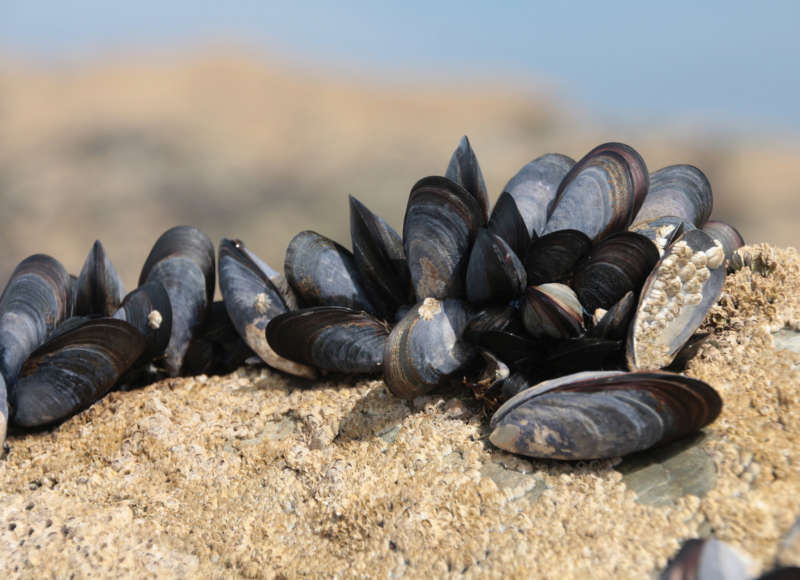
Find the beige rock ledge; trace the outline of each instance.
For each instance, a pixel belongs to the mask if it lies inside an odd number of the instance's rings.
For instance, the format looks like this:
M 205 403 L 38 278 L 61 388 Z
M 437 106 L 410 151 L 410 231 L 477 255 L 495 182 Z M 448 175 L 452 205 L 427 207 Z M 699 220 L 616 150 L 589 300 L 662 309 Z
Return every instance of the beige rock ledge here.
M 685 538 L 712 534 L 750 556 L 759 571 L 772 563 L 800 511 L 800 475 L 796 456 L 800 426 L 800 361 L 795 332 L 800 329 L 800 258 L 796 250 L 760 246 L 748 247 L 751 265 L 728 277 L 722 298 L 704 325 L 713 334 L 686 371 L 716 386 L 724 398 L 723 414 L 704 434 L 690 441 L 628 459 L 575 463 L 524 460 L 490 448 L 483 420 L 458 403 L 433 397 L 408 403 L 390 397 L 381 381 L 321 382 L 312 389 L 265 369 L 244 369 L 227 376 L 166 380 L 135 392 L 116 393 L 51 432 L 11 436 L 0 469 L 0 577 L 231 577 L 319 576 L 436 577 L 444 576 L 642 578 L 663 567 Z

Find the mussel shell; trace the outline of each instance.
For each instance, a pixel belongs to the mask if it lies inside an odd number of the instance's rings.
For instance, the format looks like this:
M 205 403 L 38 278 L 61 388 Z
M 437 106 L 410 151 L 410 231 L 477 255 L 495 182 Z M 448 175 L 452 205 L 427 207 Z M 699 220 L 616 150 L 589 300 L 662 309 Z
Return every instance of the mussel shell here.
M 37 349 L 27 360 L 11 393 L 12 424 L 27 428 L 41 427 L 58 422 L 87 407 L 104 396 L 144 350 L 145 340 L 138 330 L 124 321 L 108 318 L 91 320 L 60 334 Z
M 505 330 L 482 330 L 465 333 L 465 338 L 473 344 L 492 353 L 515 370 L 529 371 L 540 366 L 546 355 L 543 341 L 534 340 L 518 332 L 513 332 Z
M 77 292 L 75 306 L 75 315 L 88 315 L 111 316 L 117 309 L 125 293 L 122 282 L 111 261 L 107 255 L 101 242 L 97 240 L 93 245 L 85 261 L 77 281 Z
M 630 323 L 635 313 L 637 304 L 636 295 L 633 291 L 628 291 L 625 295 L 604 314 L 589 331 L 589 336 L 599 338 L 604 338 L 612 340 L 623 340 L 627 334 Z
M 350 225 L 354 259 L 359 271 L 371 290 L 377 294 L 377 300 L 392 316 L 400 306 L 413 302 L 413 291 L 402 239 L 383 219 L 373 213 L 354 197 L 350 195 Z
M 505 240 L 520 260 L 524 260 L 526 253 L 531 242 L 531 236 L 514 199 L 509 193 L 503 192 L 495 204 L 487 226 L 489 231 Z
M 160 282 L 153 281 L 145 284 L 129 293 L 123 300 L 118 310 L 113 314 L 113 318 L 125 321 L 138 329 L 145 339 L 146 346 L 139 360 L 133 366 L 150 362 L 160 357 L 166 349 L 171 335 L 172 323 L 172 309 L 168 293 Z
M 203 275 L 206 300 L 210 304 L 213 299 L 215 284 L 215 257 L 213 244 L 206 234 L 191 226 L 175 226 L 162 234 L 155 243 L 144 264 L 141 271 L 138 284 L 142 285 L 150 279 L 153 268 L 160 262 L 173 257 L 179 257 L 190 260 L 199 268 Z M 170 293 L 170 288 L 165 285 L 166 290 Z
M 753 577 L 749 574 L 747 564 L 732 547 L 721 541 L 712 538 L 687 540 L 659 577 L 662 580 L 749 580 Z M 766 578 L 762 576 L 759 580 Z
M 622 456 L 688 435 L 711 423 L 720 414 L 722 402 L 715 390 L 701 381 L 681 375 L 660 372 L 628 373 L 617 371 L 589 371 L 575 374 L 544 382 L 520 393 L 505 403 L 492 417 L 490 441 L 500 448 L 514 453 L 541 458 L 584 460 Z
M 480 228 L 472 248 L 466 272 L 466 291 L 468 301 L 473 304 L 498 303 L 506 303 L 523 292 L 526 286 L 526 274 L 524 266 L 511 248 L 503 239 L 484 228 Z
M 14 270 L 0 299 L 0 370 L 8 387 L 12 386 L 22 365 L 31 353 L 44 342 L 50 332 L 63 320 L 73 313 L 73 285 L 69 275 L 58 261 L 46 255 L 36 254 L 25 259 Z
M 731 259 L 735 251 L 742 247 L 745 243 L 740 233 L 732 226 L 724 222 L 716 220 L 709 220 L 703 225 L 702 230 L 708 234 L 712 239 L 719 241 L 723 248 L 726 264 L 730 264 Z
M 543 233 L 567 229 L 578 229 L 594 240 L 625 229 L 630 225 L 647 192 L 647 172 L 645 163 L 639 154 L 629 146 L 619 143 L 607 143 L 597 147 L 590 152 L 573 167 L 561 183 L 554 206 Z
M 641 292 L 637 311 L 631 324 L 627 344 L 628 365 L 631 370 L 663 368 L 669 364 L 702 322 L 707 312 L 720 296 L 725 277 L 724 254 L 721 246 L 701 230 L 696 229 L 686 233 L 667 250 L 646 281 Z
M 285 259 L 285 270 L 287 279 L 297 294 L 303 306 L 341 306 L 374 313 L 375 309 L 363 284 L 352 253 L 337 243 L 313 231 L 308 230 L 299 233 L 292 239 L 287 249 Z
M 416 183 L 410 193 L 404 221 L 403 237 L 410 273 L 416 296 L 419 301 L 429 297 L 440 299 L 451 297 L 459 298 L 464 296 L 464 273 L 469 255 L 469 250 L 479 227 L 483 223 L 481 207 L 474 197 L 461 186 L 446 177 L 426 177 Z
M 467 136 L 463 136 L 452 155 L 445 173 L 445 177 L 457 183 L 466 189 L 478 202 L 482 211 L 482 218 L 481 225 L 485 225 L 488 218 L 488 194 L 484 178 L 476 156 Z
M 519 312 L 514 306 L 507 304 L 505 305 L 491 305 L 475 311 L 471 315 L 469 323 L 465 332 L 467 336 L 472 333 L 494 330 L 502 331 L 506 330 L 517 331 L 523 329 Z
M 1 373 L 0 376 L 0 449 L 1 449 L 5 441 L 7 430 L 9 416 L 9 412 L 7 400 L 7 390 L 5 381 Z
M 257 358 L 254 352 L 241 337 L 234 326 L 229 316 L 225 304 L 221 301 L 214 301 L 208 311 L 208 315 L 202 327 L 190 343 L 184 358 L 183 373 L 189 375 L 205 374 L 209 375 L 220 374 L 227 374 L 242 366 L 249 358 Z
M 638 222 L 636 222 L 630 226 L 629 231 L 635 232 L 645 236 L 653 242 L 656 246 L 660 256 L 675 241 L 686 232 L 697 228 L 693 224 L 675 216 L 665 216 Z
M 315 379 L 317 373 L 311 368 L 280 356 L 270 347 L 265 335 L 265 329 L 270 320 L 288 311 L 282 294 L 273 283 L 274 271 L 247 249 L 241 240 L 222 239 L 220 243 L 219 254 L 219 282 L 226 310 L 232 324 L 238 334 L 263 361 L 273 368 L 298 376 Z
M 503 191 L 509 193 L 515 201 L 520 214 L 525 222 L 530 237 L 543 234 L 547 220 L 552 212 L 553 206 L 560 184 L 576 162 L 570 158 L 560 154 L 546 154 L 526 164 L 506 185 Z
M 599 242 L 581 262 L 576 265 L 572 285 L 581 303 L 588 312 L 592 313 L 599 308 L 608 309 L 621 299 L 627 292 L 632 291 L 637 293 L 659 259 L 659 254 L 655 245 L 645 236 L 632 232 L 621 232 L 612 235 Z
M 650 175 L 650 188 L 643 205 L 634 218 L 633 223 L 649 220 L 666 216 L 675 216 L 698 227 L 702 226 L 711 215 L 713 200 L 711 186 L 707 178 L 701 170 L 691 165 L 682 164 L 665 167 Z
M 441 301 L 427 297 L 423 302 L 417 304 L 398 322 L 387 339 L 384 354 L 384 379 L 389 389 L 398 397 L 409 399 L 426 393 L 438 386 L 442 386 L 459 373 L 475 354 L 475 348 L 461 338 L 469 319 L 467 309 L 462 301 L 451 299 Z
M 383 365 L 384 350 L 389 331 L 386 324 L 364 312 L 346 308 L 329 306 L 309 308 L 283 314 L 273 319 L 267 327 L 266 335 L 270 345 L 275 352 L 288 359 L 329 371 L 348 373 L 379 373 Z
M 592 243 L 588 236 L 582 232 L 575 230 L 559 230 L 533 240 L 526 254 L 525 265 L 527 276 L 527 284 L 534 285 L 565 281 L 571 277 L 574 268 L 578 261 L 590 251 Z
M 536 338 L 544 337 L 561 338 L 575 337 L 583 333 L 583 309 L 573 290 L 567 286 L 557 283 L 529 286 L 525 293 L 521 309 L 524 326 L 530 335 Z

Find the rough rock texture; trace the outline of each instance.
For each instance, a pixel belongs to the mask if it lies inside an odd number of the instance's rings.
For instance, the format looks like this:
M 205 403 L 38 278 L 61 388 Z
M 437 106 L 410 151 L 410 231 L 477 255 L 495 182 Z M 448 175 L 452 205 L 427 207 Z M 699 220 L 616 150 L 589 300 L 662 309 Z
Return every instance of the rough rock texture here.
M 405 403 L 390 396 L 381 381 L 307 384 L 263 369 L 242 369 L 228 376 L 163 381 L 139 391 L 115 393 L 53 431 L 10 436 L 0 468 L 0 577 L 80 576 L 173 577 L 377 576 L 382 577 L 498 576 L 642 578 L 663 567 L 685 538 L 713 535 L 753 558 L 755 572 L 779 560 L 797 562 L 797 529 L 789 533 L 800 512 L 800 475 L 796 456 L 800 416 L 800 354 L 791 348 L 794 331 L 800 331 L 800 257 L 797 251 L 757 246 L 748 248 L 750 265 L 728 277 L 722 298 L 704 325 L 713 334 L 686 371 L 718 387 L 725 403 L 721 418 L 696 438 L 622 460 L 569 463 L 526 460 L 492 449 L 485 424 L 472 402 L 432 396 Z

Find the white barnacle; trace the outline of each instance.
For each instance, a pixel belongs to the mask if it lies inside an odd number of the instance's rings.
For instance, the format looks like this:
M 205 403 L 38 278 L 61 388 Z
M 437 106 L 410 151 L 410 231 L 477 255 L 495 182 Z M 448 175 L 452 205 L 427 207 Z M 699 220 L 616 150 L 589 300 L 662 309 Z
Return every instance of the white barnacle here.
M 710 272 L 708 268 L 705 267 L 698 269 L 696 275 L 696 279 L 703 283 L 704 283 L 708 280 L 710 276 Z
M 159 329 L 163 321 L 163 317 L 159 311 L 154 309 L 148 314 L 147 318 L 148 326 L 153 330 Z
M 718 240 L 714 240 L 714 246 L 704 252 L 708 260 L 708 267 L 712 269 L 716 269 L 722 265 L 724 261 L 724 251 L 722 246 Z
M 598 307 L 595 311 L 593 315 L 593 321 L 595 325 L 604 317 L 608 310 L 601 308 Z
M 685 282 L 692 279 L 696 273 L 696 268 L 692 262 L 690 261 L 680 269 L 679 274 L 680 279 Z
M 429 297 L 423 300 L 423 302 L 418 309 L 418 315 L 424 320 L 429 320 L 433 319 L 435 315 L 441 312 L 441 302 L 435 298 Z
M 702 288 L 703 282 L 696 277 L 689 280 L 686 285 L 685 292 L 692 294 L 700 292 Z
M 671 278 L 666 281 L 666 294 L 669 296 L 673 296 L 677 294 L 681 291 L 682 285 L 681 279 L 676 276 Z
M 673 254 L 683 259 L 690 259 L 693 253 L 690 247 L 685 241 L 682 240 L 674 244 L 672 248 Z
M 703 295 L 700 293 L 693 293 L 687 295 L 687 300 L 688 304 L 695 305 L 699 304 L 701 303 L 703 299 Z
M 268 311 L 270 306 L 270 302 L 269 297 L 263 292 L 256 295 L 254 306 L 257 312 L 262 315 L 266 314 Z

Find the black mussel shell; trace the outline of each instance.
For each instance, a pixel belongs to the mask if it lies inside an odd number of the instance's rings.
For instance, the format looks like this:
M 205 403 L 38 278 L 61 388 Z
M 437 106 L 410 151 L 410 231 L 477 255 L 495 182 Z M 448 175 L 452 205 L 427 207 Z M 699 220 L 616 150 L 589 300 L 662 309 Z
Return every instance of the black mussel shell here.
M 464 335 L 468 336 L 472 333 L 482 332 L 490 330 L 520 332 L 524 331 L 519 312 L 513 305 L 508 304 L 504 305 L 491 305 L 475 311 L 471 315 L 469 323 Z
M 101 398 L 112 388 L 119 378 L 139 357 L 145 346 L 145 339 L 137 329 L 124 321 L 108 318 L 89 320 L 65 332 L 59 334 L 36 350 L 25 363 L 11 394 L 12 424 L 26 428 L 40 427 L 59 422 L 89 406 Z
M 523 391 L 505 403 L 492 417 L 490 441 L 500 448 L 514 453 L 541 458 L 584 460 L 622 456 L 689 435 L 714 421 L 721 411 L 721 399 L 714 389 L 701 381 L 681 375 L 661 372 L 629 373 L 614 371 L 589 371 L 550 380 Z
M 561 230 L 550 233 L 532 241 L 526 255 L 525 264 L 528 285 L 535 285 L 556 282 L 564 282 L 570 278 L 575 266 L 591 249 L 592 243 L 588 236 L 582 232 L 575 230 Z
M 0 447 L 1 449 L 5 441 L 7 430 L 9 415 L 9 411 L 7 401 L 7 390 L 5 381 L 1 373 L 0 376 Z
M 389 389 L 398 397 L 409 399 L 424 394 L 456 377 L 475 355 L 475 348 L 463 339 L 463 332 L 469 320 L 468 312 L 463 302 L 452 299 L 440 301 L 433 298 L 427 298 L 411 308 L 403 319 L 398 322 L 387 339 L 384 354 L 384 379 Z
M 308 230 L 299 233 L 291 241 L 286 251 L 285 270 L 287 279 L 297 294 L 303 306 L 340 306 L 375 313 L 375 308 L 371 301 L 363 284 L 352 253 L 337 243 L 313 231 Z
M 276 273 L 267 265 L 245 247 L 244 243 L 239 240 L 224 239 L 220 242 L 219 255 L 219 276 L 220 288 L 227 313 L 234 328 L 251 349 L 266 363 L 273 368 L 298 376 L 315 379 L 316 373 L 314 369 L 282 357 L 273 351 L 266 339 L 265 330 L 270 320 L 288 310 L 284 300 L 284 295 L 273 282 L 276 278 Z M 195 348 L 196 353 L 200 347 L 199 343 Z
M 570 158 L 560 154 L 546 154 L 526 164 L 506 185 L 503 191 L 507 192 L 512 196 L 525 223 L 530 237 L 534 237 L 543 234 L 547 220 L 552 212 L 559 186 L 576 162 Z
M 655 245 L 645 236 L 632 232 L 619 232 L 600 241 L 580 263 L 576 265 L 572 285 L 581 303 L 589 313 L 594 313 L 597 308 L 608 309 L 621 299 L 627 292 L 632 291 L 637 293 L 659 259 L 659 254 Z
M 184 358 L 183 373 L 189 375 L 205 374 L 209 375 L 230 373 L 245 364 L 248 359 L 255 358 L 256 354 L 239 335 L 228 314 L 225 304 L 221 301 L 215 301 L 209 309 L 207 318 L 203 326 L 192 340 Z
M 669 364 L 702 322 L 707 312 L 720 296 L 725 276 L 723 247 L 701 230 L 695 229 L 685 233 L 682 237 L 671 245 L 657 264 L 643 286 L 636 313 L 630 327 L 627 348 L 628 365 L 631 370 L 664 368 Z
M 458 146 L 452 155 L 445 173 L 445 177 L 459 184 L 471 194 L 478 202 L 481 208 L 483 218 L 480 225 L 485 225 L 488 217 L 488 194 L 484 178 L 476 156 L 467 136 L 463 136 L 459 142 Z
M 484 228 L 480 228 L 472 248 L 466 272 L 466 291 L 468 301 L 473 304 L 498 303 L 506 303 L 523 292 L 526 285 L 526 274 L 524 266 L 511 248 L 503 239 Z
M 629 146 L 619 143 L 607 143 L 593 149 L 571 169 L 560 185 L 552 213 L 548 220 L 544 233 L 567 229 L 578 229 L 594 240 L 625 229 L 631 224 L 646 195 L 648 186 L 648 175 L 645 163 L 639 154 Z
M 125 293 L 122 282 L 111 261 L 107 255 L 101 242 L 96 240 L 85 261 L 77 281 L 77 292 L 75 306 L 75 315 L 88 315 L 111 316 L 117 309 Z
M 443 299 L 448 297 L 459 298 L 464 296 L 464 274 L 469 254 L 469 249 L 483 221 L 481 207 L 474 197 L 461 186 L 447 178 L 434 176 L 422 179 L 413 186 L 409 198 L 404 221 L 403 238 L 411 277 L 417 299 L 422 300 L 429 297 Z
M 565 285 L 556 283 L 528 287 L 525 293 L 521 307 L 523 323 L 529 334 L 536 338 L 551 337 L 556 339 L 575 337 L 583 333 L 583 309 L 577 297 L 572 289 Z
M 650 188 L 644 203 L 634 218 L 633 223 L 649 220 L 666 216 L 675 216 L 698 227 L 702 226 L 711 215 L 713 198 L 710 182 L 701 170 L 691 165 L 683 164 L 669 166 L 659 170 L 650 175 Z
M 342 307 L 314 307 L 284 314 L 273 319 L 268 325 L 266 335 L 271 347 L 283 357 L 324 370 L 345 373 L 379 373 L 383 367 L 384 347 L 390 331 L 386 324 L 364 312 Z
M 502 360 L 514 370 L 531 371 L 539 367 L 546 356 L 545 347 L 542 341 L 533 340 L 522 333 L 503 330 L 482 330 L 465 333 L 465 338 L 471 343 L 490 352 Z
M 148 282 L 128 294 L 123 300 L 118 310 L 114 313 L 113 318 L 125 321 L 138 329 L 145 339 L 145 347 L 140 360 L 135 363 L 134 367 L 159 359 L 166 349 L 171 335 L 172 321 L 172 310 L 169 295 L 160 282 Z
M 71 278 L 60 263 L 52 257 L 41 254 L 36 254 L 25 259 L 14 270 L 0 299 L 0 370 L 8 387 L 12 386 L 22 365 L 31 353 L 45 341 L 48 335 L 61 321 L 72 315 L 74 294 Z
M 613 340 L 622 340 L 626 337 L 630 323 L 635 313 L 637 304 L 636 295 L 633 291 L 628 291 L 619 301 L 606 311 L 595 311 L 594 316 L 601 312 L 602 314 L 588 333 L 589 337 L 602 338 Z
M 413 291 L 402 239 L 383 219 L 373 213 L 354 197 L 350 195 L 350 219 L 351 237 L 355 262 L 363 278 L 368 284 L 368 288 L 377 294 L 376 302 L 383 306 L 391 316 L 383 316 L 392 318 L 399 307 L 413 302 Z
M 168 373 L 172 376 L 180 375 L 184 356 L 194 334 L 202 326 L 213 298 L 215 279 L 214 247 L 209 238 L 203 233 L 195 228 L 187 226 L 176 226 L 165 232 L 155 243 L 143 267 L 139 280 L 139 285 L 153 281 L 160 282 L 168 293 L 172 309 L 172 324 L 170 340 L 166 350 L 165 365 Z
M 520 259 L 524 259 L 531 242 L 531 237 L 526 224 L 518 209 L 517 204 L 509 193 L 503 192 L 495 204 L 487 226 L 489 231 L 503 239 Z

